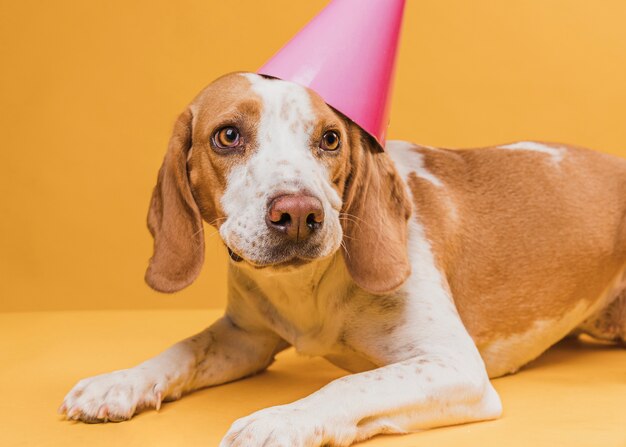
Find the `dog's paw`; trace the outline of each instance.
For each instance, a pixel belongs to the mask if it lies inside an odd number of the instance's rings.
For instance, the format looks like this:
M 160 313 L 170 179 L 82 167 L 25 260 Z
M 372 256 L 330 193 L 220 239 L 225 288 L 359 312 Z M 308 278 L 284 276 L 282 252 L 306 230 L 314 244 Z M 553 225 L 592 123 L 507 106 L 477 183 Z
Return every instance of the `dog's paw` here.
M 79 420 L 91 423 L 113 421 L 122 421 L 130 419 L 135 413 L 143 409 L 150 408 L 159 409 L 165 392 L 165 384 L 150 377 L 146 372 L 139 369 L 126 369 L 96 376 L 79 381 L 67 395 L 57 411 L 70 420 Z
M 264 409 L 236 421 L 220 443 L 220 447 L 316 447 L 325 445 L 340 446 L 349 446 L 354 442 L 356 435 L 356 427 L 352 427 L 348 424 L 341 424 L 338 420 L 326 421 L 316 412 L 300 408 L 295 404 L 291 404 Z

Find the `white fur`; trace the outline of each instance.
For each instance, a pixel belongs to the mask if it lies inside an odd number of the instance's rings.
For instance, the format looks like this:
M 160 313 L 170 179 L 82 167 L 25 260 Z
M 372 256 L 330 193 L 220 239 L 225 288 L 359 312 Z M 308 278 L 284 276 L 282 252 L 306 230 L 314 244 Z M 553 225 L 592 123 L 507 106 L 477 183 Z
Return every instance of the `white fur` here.
M 342 234 L 339 218 L 341 199 L 331 185 L 328 173 L 312 154 L 310 134 L 314 117 L 308 93 L 304 88 L 294 84 L 277 80 L 269 80 L 253 74 L 243 74 L 251 81 L 253 91 L 260 96 L 263 102 L 263 112 L 258 128 L 257 147 L 247 163 L 234 167 L 228 177 L 225 191 L 221 199 L 223 210 L 228 217 L 220 228 L 220 234 L 227 245 L 239 255 L 256 264 L 265 264 L 272 261 L 264 258 L 268 243 L 274 242 L 272 232 L 265 223 L 268 200 L 282 194 L 292 194 L 306 191 L 321 200 L 325 216 L 324 226 L 316 234 L 318 248 L 317 255 L 324 257 L 336 250 L 341 242 Z
M 424 167 L 423 159 L 424 155 L 418 150 L 435 151 L 438 149 L 422 145 L 418 146 L 409 142 L 397 140 L 389 140 L 386 145 L 386 150 L 393 161 L 401 177 L 407 182 L 411 174 L 415 174 L 418 177 L 429 182 L 440 190 L 445 190 L 445 186 L 444 182 Z M 450 194 L 441 194 L 441 198 L 445 201 L 445 207 L 449 216 L 453 222 L 457 222 L 459 218 L 458 213 L 458 208 Z
M 386 145 L 386 149 L 391 157 L 394 161 L 398 170 L 404 179 L 408 174 L 413 172 L 419 177 L 428 181 L 438 188 L 444 188 L 443 182 L 424 167 L 423 160 L 423 155 L 413 149 L 417 147 L 413 144 L 408 142 L 397 140 L 389 140 Z
M 499 149 L 532 151 L 545 154 L 550 156 L 553 164 L 558 165 L 563 159 L 567 150 L 560 146 L 550 146 L 545 144 L 529 141 L 522 141 L 524 142 L 519 142 L 498 146 Z

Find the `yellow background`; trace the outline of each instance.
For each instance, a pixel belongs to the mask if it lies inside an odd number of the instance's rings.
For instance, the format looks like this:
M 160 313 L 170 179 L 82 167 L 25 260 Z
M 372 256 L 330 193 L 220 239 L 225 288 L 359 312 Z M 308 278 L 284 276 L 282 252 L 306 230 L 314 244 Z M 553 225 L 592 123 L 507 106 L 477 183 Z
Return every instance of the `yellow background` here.
M 226 71 L 255 70 L 327 3 L 321 0 L 234 0 L 66 1 L 2 0 L 0 7 L 0 115 L 0 311 L 29 310 L 219 307 L 225 302 L 226 257 L 218 235 L 207 238 L 207 258 L 201 278 L 188 289 L 172 297 L 151 292 L 142 280 L 151 250 L 151 240 L 144 224 L 148 201 L 175 117 L 203 86 Z M 527 138 L 574 143 L 626 156 L 626 2 L 622 0 L 522 0 L 516 1 L 408 0 L 392 112 L 390 136 L 436 146 L 469 147 Z

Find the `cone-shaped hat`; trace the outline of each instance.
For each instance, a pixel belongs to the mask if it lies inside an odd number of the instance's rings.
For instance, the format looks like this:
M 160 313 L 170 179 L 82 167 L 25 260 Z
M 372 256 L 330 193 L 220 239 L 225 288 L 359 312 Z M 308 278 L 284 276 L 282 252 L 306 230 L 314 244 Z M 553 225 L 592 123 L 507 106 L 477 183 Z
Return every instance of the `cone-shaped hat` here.
M 397 50 L 405 0 L 334 0 L 260 69 L 259 73 L 298 83 L 314 90 L 330 105 L 348 117 L 376 139 L 383 148 L 388 124 L 391 92 Z

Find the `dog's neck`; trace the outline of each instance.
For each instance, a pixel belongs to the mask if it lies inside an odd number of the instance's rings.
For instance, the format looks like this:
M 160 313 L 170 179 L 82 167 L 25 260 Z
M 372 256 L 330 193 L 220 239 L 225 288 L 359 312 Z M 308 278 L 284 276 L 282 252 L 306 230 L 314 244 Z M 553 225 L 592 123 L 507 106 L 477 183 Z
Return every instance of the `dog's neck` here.
M 269 320 L 282 320 L 296 326 L 299 332 L 314 331 L 316 326 L 332 313 L 334 307 L 339 305 L 352 295 L 356 286 L 348 272 L 343 259 L 343 255 L 340 250 L 329 257 L 311 262 L 302 266 L 285 268 L 269 268 L 257 269 L 245 263 L 231 263 L 229 270 L 229 306 L 237 306 L 240 301 L 255 305 Z
M 274 295 L 294 295 L 294 291 L 305 290 L 310 294 L 317 293 L 315 289 L 321 287 L 324 282 L 331 282 L 335 285 L 346 289 L 354 286 L 345 265 L 342 254 L 340 249 L 332 255 L 322 259 L 317 259 L 302 265 L 294 266 L 256 268 L 246 262 L 230 263 L 230 272 L 233 278 L 245 284 L 253 284 L 264 292 Z

